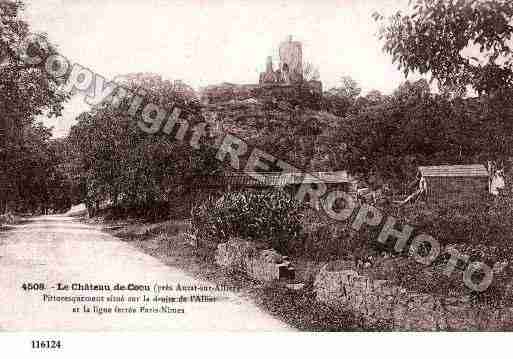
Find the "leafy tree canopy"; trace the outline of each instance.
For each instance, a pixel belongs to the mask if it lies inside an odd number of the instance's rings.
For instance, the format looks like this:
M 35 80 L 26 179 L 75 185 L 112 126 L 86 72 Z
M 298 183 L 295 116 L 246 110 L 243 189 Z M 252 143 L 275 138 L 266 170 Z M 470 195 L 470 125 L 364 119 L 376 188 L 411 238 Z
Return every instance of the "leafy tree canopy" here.
M 381 24 L 380 37 L 384 42 L 384 51 L 391 55 L 394 63 L 407 75 L 412 72 L 419 72 L 423 74 L 431 74 L 434 79 L 438 80 L 442 88 L 462 92 L 468 85 L 479 93 L 493 94 L 511 90 L 513 85 L 513 57 L 511 44 L 513 12 L 513 3 L 509 0 L 410 0 L 410 11 L 406 14 L 399 12 L 387 19 L 376 13 L 372 16 Z M 475 56 L 467 54 L 476 52 Z
M 60 90 L 60 80 L 50 77 L 42 65 L 34 65 L 23 61 L 23 53 L 39 57 L 43 60 L 56 52 L 44 35 L 31 36 L 29 24 L 22 18 L 24 6 L 22 1 L 0 0 L 0 169 L 0 213 L 12 208 L 32 210 L 49 205 L 49 178 L 55 174 L 54 155 L 50 142 L 51 130 L 36 122 L 36 117 L 46 111 L 48 115 L 59 115 L 62 109 L 62 104 L 68 96 Z

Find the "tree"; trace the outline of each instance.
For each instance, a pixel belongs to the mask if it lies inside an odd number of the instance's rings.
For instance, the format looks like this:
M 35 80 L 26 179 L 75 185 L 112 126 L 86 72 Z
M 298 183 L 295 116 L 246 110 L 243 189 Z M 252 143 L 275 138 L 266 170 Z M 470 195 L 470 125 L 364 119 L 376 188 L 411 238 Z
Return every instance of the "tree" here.
M 83 196 L 91 215 L 102 201 L 109 201 L 115 206 L 119 204 L 127 208 L 145 208 L 153 210 L 158 203 L 169 202 L 177 184 L 187 182 L 188 177 L 200 174 L 211 174 L 219 168 L 220 164 L 215 158 L 215 153 L 203 143 L 200 150 L 195 149 L 186 141 L 176 141 L 173 134 L 158 133 L 149 135 L 142 131 L 137 124 L 141 117 L 140 110 L 133 118 L 126 113 L 130 102 L 126 100 L 117 108 L 108 103 L 104 103 L 79 116 L 67 139 L 71 147 L 79 150 L 72 155 L 79 159 L 73 162 L 78 163 L 80 176 L 85 185 Z M 149 73 L 137 73 L 117 77 L 117 81 L 132 91 L 145 92 L 143 107 L 148 103 L 155 103 L 170 113 L 176 104 L 180 106 L 183 115 L 192 114 L 187 118 L 190 128 L 202 121 L 202 114 L 192 89 L 182 82 L 164 80 L 161 76 Z
M 20 1 L 5 0 L 0 2 L 0 114 L 0 178 L 0 212 L 4 212 L 10 207 L 18 207 L 29 200 L 28 196 L 35 196 L 40 199 L 37 192 L 32 192 L 33 188 L 43 184 L 40 174 L 43 164 L 48 165 L 45 159 L 48 150 L 50 131 L 43 126 L 34 123 L 36 116 L 46 111 L 49 116 L 60 114 L 63 102 L 67 99 L 67 95 L 60 91 L 61 80 L 53 78 L 48 74 L 43 65 L 34 65 L 26 63 L 19 55 L 28 43 L 32 44 L 25 50 L 33 56 L 38 56 L 43 59 L 55 53 L 55 49 L 46 39 L 43 35 L 38 35 L 44 39 L 48 46 L 39 46 L 38 41 L 29 41 L 30 35 L 29 25 L 22 19 L 24 4 Z M 20 188 L 25 184 L 28 188 Z M 43 193 L 45 188 L 40 188 Z
M 407 75 L 414 71 L 428 75 L 437 82 L 443 97 L 451 102 L 453 109 L 459 114 L 464 113 L 463 117 L 447 118 L 447 124 L 451 132 L 451 136 L 458 139 L 458 144 L 451 147 L 459 148 L 458 159 L 465 158 L 464 153 L 469 151 L 486 160 L 501 161 L 513 154 L 513 124 L 510 120 L 513 110 L 511 99 L 513 92 L 513 56 L 511 39 L 513 32 L 513 3 L 508 0 L 484 0 L 480 1 L 462 0 L 418 0 L 410 2 L 410 11 L 406 14 L 398 13 L 387 19 L 378 14 L 374 14 L 374 18 L 381 23 L 380 37 L 384 42 L 383 50 L 392 56 L 392 60 Z M 471 89 L 479 94 L 479 98 L 466 101 L 457 101 L 467 94 L 467 89 Z
M 310 62 L 307 62 L 303 67 L 303 79 L 306 81 L 317 81 L 320 79 L 320 75 L 318 67 L 314 65 Z
M 380 91 L 376 90 L 370 90 L 364 98 L 369 104 L 370 105 L 375 105 L 381 103 L 385 98 L 385 97 Z
M 394 92 L 394 96 L 398 99 L 407 100 L 413 98 L 422 98 L 431 95 L 431 91 L 430 87 L 428 83 L 425 79 L 421 79 L 415 82 L 405 81 L 404 83 L 400 84 L 398 88 Z
M 361 88 L 357 82 L 349 76 L 343 76 L 341 79 L 341 86 L 330 88 L 324 95 L 324 100 L 329 111 L 336 115 L 344 118 L 351 108 L 355 103 L 357 99 L 361 92 Z
M 440 83 L 440 87 L 445 91 L 450 90 L 462 93 L 468 85 L 479 93 L 494 94 L 512 90 L 513 84 L 513 56 L 510 39 L 513 33 L 513 3 L 509 0 L 483 0 L 479 1 L 465 0 L 417 0 L 410 2 L 411 12 L 405 15 L 399 12 L 387 19 L 377 13 L 372 16 L 381 23 L 380 37 L 384 42 L 384 51 L 390 54 L 394 63 L 407 75 L 416 71 L 422 74 L 429 74 Z M 467 55 L 469 52 L 479 52 L 474 56 Z
M 343 76 L 341 79 L 341 85 L 338 87 L 331 88 L 328 92 L 333 95 L 347 98 L 354 99 L 360 95 L 362 90 L 358 83 L 350 76 Z
M 376 90 L 372 90 L 365 95 L 366 96 L 361 96 L 356 99 L 349 112 L 351 114 L 356 114 L 362 111 L 366 111 L 369 107 L 379 105 L 387 101 L 388 96 L 383 95 L 380 91 Z
M 334 138 L 342 138 L 349 146 L 342 161 L 347 164 L 349 170 L 354 173 L 361 173 L 365 175 L 376 174 L 390 181 L 400 184 L 409 181 L 414 177 L 416 167 L 420 165 L 459 164 L 481 162 L 512 152 L 506 145 L 513 142 L 513 133 L 505 130 L 504 122 L 490 103 L 481 99 L 451 99 L 432 93 L 425 79 L 414 82 L 406 82 L 400 85 L 391 96 L 382 97 L 381 102 L 362 106 L 359 111 L 350 114 L 342 121 Z

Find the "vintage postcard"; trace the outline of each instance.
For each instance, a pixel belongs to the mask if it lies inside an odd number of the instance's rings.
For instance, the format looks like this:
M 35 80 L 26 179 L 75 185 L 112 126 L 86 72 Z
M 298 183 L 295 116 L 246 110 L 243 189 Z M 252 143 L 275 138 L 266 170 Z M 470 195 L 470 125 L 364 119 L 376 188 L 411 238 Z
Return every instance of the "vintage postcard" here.
M 501 332 L 513 330 L 512 258 L 513 218 L 513 3 L 508 0 L 290 0 L 286 1 L 200 0 L 0 0 L 0 330 L 7 332 L 299 332 Z M 33 340 L 29 343 L 34 350 L 57 350 L 64 344 L 57 338 Z

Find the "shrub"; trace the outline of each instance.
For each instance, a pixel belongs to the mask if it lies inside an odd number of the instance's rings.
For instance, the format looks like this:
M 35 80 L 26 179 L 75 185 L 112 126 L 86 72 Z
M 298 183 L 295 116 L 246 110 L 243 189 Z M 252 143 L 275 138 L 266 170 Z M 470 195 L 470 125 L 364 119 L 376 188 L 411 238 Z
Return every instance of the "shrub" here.
M 192 224 L 199 239 L 219 243 L 225 242 L 234 237 L 266 243 L 282 253 L 288 253 L 293 242 L 302 241 L 302 234 L 303 206 L 283 191 L 275 190 L 263 192 L 229 192 L 217 200 L 211 199 L 199 206 L 194 208 L 192 212 Z
M 317 261 L 331 261 L 340 259 L 349 260 L 354 260 L 367 257 L 370 253 L 371 249 L 368 242 L 362 240 L 355 231 L 344 224 L 328 221 L 323 221 L 314 226 L 309 226 L 306 230 L 305 241 L 302 253 L 305 257 Z
M 2 215 L 0 215 L 0 225 L 5 224 L 13 224 L 16 222 L 16 218 L 11 212 L 7 213 Z

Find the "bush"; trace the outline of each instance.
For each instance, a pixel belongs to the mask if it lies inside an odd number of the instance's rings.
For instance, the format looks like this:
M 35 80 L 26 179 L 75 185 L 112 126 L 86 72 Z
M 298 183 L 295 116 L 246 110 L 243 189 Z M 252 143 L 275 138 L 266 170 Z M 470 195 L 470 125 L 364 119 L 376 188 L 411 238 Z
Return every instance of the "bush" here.
M 437 239 L 444 247 L 449 245 L 470 256 L 471 260 L 485 260 L 488 264 L 509 259 L 513 253 L 507 240 L 513 235 L 513 204 L 512 196 L 502 195 L 490 201 L 472 203 L 465 206 L 457 204 L 437 208 L 424 205 L 417 205 L 404 209 L 398 217 L 415 228 L 412 237 L 420 233 L 427 233 Z
M 199 239 L 219 243 L 227 242 L 233 236 L 252 241 L 260 241 L 271 246 L 282 253 L 288 253 L 293 243 L 302 241 L 302 234 L 303 206 L 283 191 L 274 190 L 265 192 L 229 192 L 217 200 L 211 199 L 199 206 L 194 208 L 192 212 L 192 225 Z
M 14 224 L 19 221 L 19 218 L 13 214 L 9 212 L 8 213 L 1 215 L 0 216 L 0 225 L 5 224 Z
M 321 210 L 309 209 L 306 213 L 306 219 L 303 224 L 305 235 L 305 239 L 301 254 L 306 258 L 319 262 L 331 261 L 340 259 L 347 260 L 353 260 L 362 258 L 369 255 L 369 243 L 362 241 L 357 232 L 351 229 L 349 225 L 352 221 L 341 222 L 327 218 L 326 213 Z

